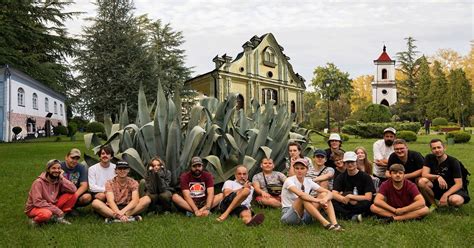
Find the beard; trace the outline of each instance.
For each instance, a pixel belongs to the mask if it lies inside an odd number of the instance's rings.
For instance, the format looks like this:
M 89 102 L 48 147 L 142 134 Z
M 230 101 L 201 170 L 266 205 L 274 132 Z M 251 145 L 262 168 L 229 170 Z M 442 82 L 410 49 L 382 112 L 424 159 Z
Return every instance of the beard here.
M 392 146 L 394 141 L 392 140 L 384 140 L 385 145 L 388 146 Z
M 202 172 L 201 170 L 197 170 L 195 171 L 191 171 L 192 176 L 197 177 L 201 176 Z
M 51 179 L 54 180 L 60 179 L 59 178 L 59 176 L 55 176 L 52 174 L 48 172 L 46 172 L 46 176 Z

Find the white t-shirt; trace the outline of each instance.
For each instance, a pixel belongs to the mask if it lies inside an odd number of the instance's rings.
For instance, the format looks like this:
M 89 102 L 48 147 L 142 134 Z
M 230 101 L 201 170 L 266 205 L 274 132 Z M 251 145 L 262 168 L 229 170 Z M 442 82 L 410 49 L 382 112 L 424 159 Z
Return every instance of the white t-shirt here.
M 388 159 L 390 155 L 394 152 L 394 148 L 393 145 L 389 147 L 386 146 L 384 140 L 383 139 L 376 141 L 373 145 L 374 161 L 377 160 Z M 374 175 L 378 176 L 379 177 L 385 177 L 386 167 L 381 167 L 377 165 L 374 162 Z
M 224 191 L 224 189 L 230 189 L 233 191 L 239 190 L 239 189 L 243 188 L 243 185 L 242 185 L 236 181 L 227 180 L 224 184 L 222 188 L 222 191 Z M 248 197 L 240 204 L 250 208 L 252 199 L 253 197 L 254 188 L 251 186 L 250 191 L 250 195 L 249 193 Z
M 287 178 L 283 185 L 282 190 L 281 196 L 282 208 L 289 207 L 291 207 L 293 203 L 298 197 L 297 195 L 290 191 L 289 190 L 290 186 L 295 186 L 296 188 L 301 190 L 301 188 L 302 184 L 300 183 L 295 175 Z M 317 190 L 321 187 L 316 183 L 314 182 L 309 178 L 305 177 L 303 182 L 304 188 L 304 192 L 309 194 L 311 190 Z
M 105 185 L 107 181 L 113 179 L 115 176 L 115 169 L 116 165 L 114 163 L 110 163 L 109 167 L 105 168 L 100 165 L 100 163 L 97 163 L 89 168 L 88 171 L 88 179 L 89 187 L 90 191 L 96 193 L 101 192 L 105 192 Z

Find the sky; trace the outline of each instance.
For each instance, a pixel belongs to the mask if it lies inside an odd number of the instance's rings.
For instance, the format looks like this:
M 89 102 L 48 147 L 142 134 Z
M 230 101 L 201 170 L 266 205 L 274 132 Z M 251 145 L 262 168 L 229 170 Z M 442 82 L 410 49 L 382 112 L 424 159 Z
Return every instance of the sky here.
M 433 55 L 440 49 L 452 49 L 463 55 L 468 54 L 474 31 L 474 3 L 468 0 L 446 1 L 390 1 L 386 0 L 352 1 L 249 0 L 135 0 L 135 15 L 148 14 L 149 18 L 158 19 L 170 24 L 174 30 L 182 31 L 185 41 L 182 48 L 186 50 L 186 65 L 193 68 L 195 76 L 211 71 L 214 67 L 212 60 L 215 56 L 226 54 L 235 58 L 238 53 L 242 51 L 242 45 L 255 35 L 260 36 L 266 33 L 273 33 L 277 41 L 284 49 L 284 53 L 291 58 L 290 62 L 295 70 L 306 79 L 306 85 L 310 84 L 315 68 L 331 61 L 341 70 L 350 74 L 351 78 L 363 75 L 373 75 L 375 68 L 373 62 L 381 54 L 383 45 L 387 45 L 387 51 L 391 58 L 396 60 L 396 53 L 406 50 L 406 37 L 411 36 L 417 40 L 415 44 L 420 54 Z M 96 10 L 95 1 L 78 0 L 67 7 L 66 11 L 78 11 L 86 13 L 65 23 L 70 33 L 76 35 L 81 34 L 83 26 L 91 25 L 83 19 L 95 16 Z

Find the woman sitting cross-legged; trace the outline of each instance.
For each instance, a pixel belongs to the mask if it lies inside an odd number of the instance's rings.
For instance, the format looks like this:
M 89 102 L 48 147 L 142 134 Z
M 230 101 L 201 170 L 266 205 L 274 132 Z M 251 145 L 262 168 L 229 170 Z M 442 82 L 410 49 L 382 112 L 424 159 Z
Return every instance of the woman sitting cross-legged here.
M 293 164 L 295 175 L 288 178 L 283 185 L 281 197 L 282 201 L 282 212 L 281 223 L 292 225 L 309 224 L 313 221 L 313 218 L 317 220 L 328 230 L 340 231 L 344 230 L 337 222 L 334 209 L 331 201 L 332 197 L 332 193 L 328 190 L 320 186 L 309 178 L 305 177 L 308 170 L 307 160 L 303 159 L 297 159 Z M 329 221 L 320 214 L 320 209 L 323 209 L 326 213 L 329 219 Z M 312 190 L 317 192 L 316 197 L 313 197 L 309 194 Z

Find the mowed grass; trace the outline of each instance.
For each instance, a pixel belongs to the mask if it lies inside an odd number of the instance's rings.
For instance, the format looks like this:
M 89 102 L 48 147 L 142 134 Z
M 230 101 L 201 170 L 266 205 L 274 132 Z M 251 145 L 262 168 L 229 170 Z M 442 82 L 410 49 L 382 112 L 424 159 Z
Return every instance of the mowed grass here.
M 44 247 L 85 246 L 125 247 L 130 246 L 186 247 L 196 246 L 203 247 L 273 247 L 308 246 L 380 247 L 415 247 L 472 247 L 474 243 L 473 202 L 456 211 L 448 209 L 434 213 L 423 220 L 385 225 L 378 224 L 373 218 L 366 218 L 361 224 L 348 221 L 340 221 L 347 231 L 341 233 L 329 232 L 316 223 L 312 225 L 295 227 L 283 225 L 279 222 L 280 210 L 255 208 L 255 212 L 265 212 L 266 221 L 259 227 L 247 228 L 236 218 L 231 218 L 223 223 L 215 222 L 216 214 L 206 218 L 193 218 L 178 214 L 144 216 L 144 221 L 138 223 L 120 224 L 104 224 L 103 219 L 94 214 L 89 207 L 81 210 L 82 216 L 68 219 L 74 224 L 69 226 L 57 225 L 46 225 L 40 228 L 31 228 L 27 223 L 27 218 L 23 212 L 24 206 L 32 181 L 43 171 L 46 161 L 53 158 L 63 159 L 69 148 L 76 147 L 85 152 L 83 140 L 71 142 L 67 137 L 63 137 L 61 142 L 54 142 L 54 138 L 22 143 L 0 144 L 0 243 L 1 247 L 36 246 Z M 448 153 L 463 161 L 470 171 L 474 173 L 474 147 L 472 141 L 467 144 L 457 144 L 448 147 Z M 347 152 L 358 146 L 363 146 L 368 149 L 371 157 L 373 140 L 352 138 L 342 146 Z M 409 143 L 409 148 L 420 152 L 424 155 L 429 153 L 428 141 L 432 138 L 441 136 L 419 136 L 418 142 Z M 313 145 L 323 148 L 327 146 L 320 136 L 313 136 Z M 472 183 L 469 190 L 474 193 Z

